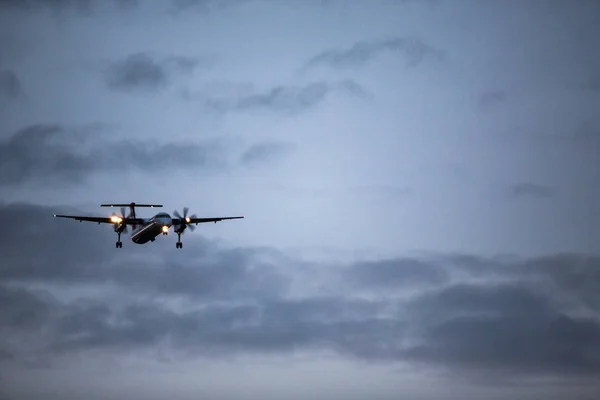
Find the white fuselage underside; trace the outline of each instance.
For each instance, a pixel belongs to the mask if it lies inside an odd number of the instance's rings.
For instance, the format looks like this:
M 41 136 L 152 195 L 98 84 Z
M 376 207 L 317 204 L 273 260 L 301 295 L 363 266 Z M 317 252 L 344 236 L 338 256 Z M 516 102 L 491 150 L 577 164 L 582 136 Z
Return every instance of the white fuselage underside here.
M 160 234 L 164 233 L 163 228 L 164 227 L 170 228 L 172 224 L 171 218 L 167 217 L 161 217 L 157 218 L 153 218 L 148 221 L 146 225 L 141 226 L 137 227 L 132 233 L 131 238 L 132 242 L 138 244 L 144 244 L 155 239 Z

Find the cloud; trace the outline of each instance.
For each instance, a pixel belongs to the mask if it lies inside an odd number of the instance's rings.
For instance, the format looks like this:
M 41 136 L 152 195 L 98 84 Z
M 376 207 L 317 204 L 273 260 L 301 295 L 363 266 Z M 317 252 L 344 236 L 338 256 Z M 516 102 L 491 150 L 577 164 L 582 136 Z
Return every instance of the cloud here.
M 429 323 L 424 323 L 419 341 L 424 342 L 409 349 L 404 353 L 412 359 L 468 369 L 472 372 L 483 369 L 488 374 L 492 372 L 517 373 L 595 374 L 600 372 L 600 324 L 596 318 L 569 315 L 563 312 L 548 298 L 534 287 L 512 282 L 508 284 L 468 285 L 456 285 L 430 293 L 409 305 L 412 311 L 430 319 Z
M 397 37 L 395 38 L 386 38 L 375 40 L 358 42 L 348 48 L 329 49 L 320 53 L 313 57 L 305 64 L 304 69 L 320 66 L 327 66 L 337 68 L 351 68 L 363 66 L 382 54 L 389 53 L 398 53 L 403 55 L 406 59 L 407 65 L 411 66 L 415 66 L 421 63 L 428 58 L 439 60 L 445 59 L 445 54 L 442 50 L 436 49 L 425 43 L 420 39 L 416 37 Z
M 7 360 L 13 360 L 14 358 L 15 357 L 11 354 L 5 351 L 0 349 L 0 361 Z
M 175 13 L 194 11 L 205 13 L 221 10 L 237 6 L 243 6 L 254 3 L 263 4 L 270 6 L 274 4 L 278 5 L 289 6 L 296 8 L 300 6 L 315 7 L 346 6 L 347 2 L 336 0 L 321 0 L 313 2 L 307 2 L 303 0 L 289 0 L 284 3 L 270 0 L 172 0 L 170 10 Z M 407 4 L 410 3 L 426 3 L 435 4 L 439 0 L 393 0 L 389 5 Z
M 334 346 L 337 350 L 358 356 L 374 356 L 383 352 L 377 348 L 382 343 L 373 333 L 385 336 L 401 333 L 403 325 L 396 321 L 371 316 L 379 306 L 368 301 L 346 301 L 324 297 L 308 300 L 269 300 L 260 305 L 243 305 L 210 303 L 192 310 L 175 311 L 159 301 L 130 302 L 108 306 L 102 300 L 81 300 L 65 305 L 47 292 L 0 286 L 0 297 L 9 302 L 1 320 L 4 326 L 10 328 L 13 335 L 30 335 L 38 332 L 36 346 L 24 343 L 22 347 L 37 348 L 37 356 L 50 358 L 54 355 L 74 352 L 95 351 L 119 351 L 130 352 L 157 347 L 168 341 L 174 354 L 181 353 L 209 356 L 229 355 L 237 353 L 278 352 Z M 53 332 L 49 337 L 43 337 L 42 331 Z
M 23 11 L 36 11 L 42 9 L 46 9 L 54 11 L 59 11 L 75 10 L 83 14 L 88 14 L 92 12 L 101 4 L 105 4 L 109 3 L 114 6 L 121 9 L 134 7 L 138 5 L 138 0 L 112 0 L 108 1 L 88 0 L 0 0 L 0 8 L 13 9 Z
M 178 13 L 181 12 L 187 12 L 193 10 L 203 12 L 208 12 L 217 9 L 223 9 L 229 7 L 248 3 L 253 0 L 171 0 L 171 11 Z
M 196 58 L 181 56 L 159 57 L 146 53 L 141 52 L 129 55 L 123 59 L 114 63 L 108 67 L 105 73 L 105 80 L 108 87 L 113 90 L 123 92 L 156 92 L 162 90 L 171 85 L 174 75 L 189 75 L 198 67 L 202 65 L 208 65 L 206 60 L 201 60 Z
M 5 96 L 6 98 L 10 98 L 14 99 L 20 96 L 22 92 L 22 87 L 21 82 L 17 75 L 14 71 L 8 70 L 0 71 L 0 96 Z
M 277 86 L 265 92 L 261 93 L 248 94 L 235 98 L 210 98 L 203 100 L 206 107 L 218 112 L 241 111 L 268 110 L 289 115 L 294 115 L 308 110 L 313 108 L 324 101 L 332 93 L 344 93 L 361 98 L 368 96 L 368 92 L 357 82 L 350 80 L 343 80 L 334 83 L 320 82 L 314 82 L 301 86 Z
M 244 165 L 251 166 L 259 165 L 273 161 L 289 153 L 293 148 L 292 144 L 284 143 L 272 142 L 270 143 L 260 143 L 250 146 L 240 157 L 240 163 Z
M 40 357 L 50 361 L 58 354 L 89 351 L 118 354 L 167 348 L 171 357 L 196 357 L 325 349 L 359 361 L 412 363 L 436 370 L 446 370 L 475 379 L 492 376 L 498 379 L 555 376 L 590 377 L 600 372 L 600 257 L 571 254 L 553 255 L 528 259 L 475 257 L 466 255 L 425 255 L 330 266 L 306 264 L 271 249 L 226 248 L 206 240 L 196 233 L 187 237 L 186 251 L 162 251 L 159 245 L 129 246 L 119 251 L 105 244 L 114 233 L 107 227 L 50 218 L 58 210 L 24 204 L 0 204 L 0 219 L 13 230 L 0 244 L 4 262 L 0 265 L 0 299 L 5 306 L 0 313 L 0 350 L 12 355 L 13 362 Z
M 140 254 L 145 256 L 151 247 L 129 244 L 134 259 L 123 258 L 123 254 L 114 251 L 113 240 L 116 236 L 111 227 L 105 224 L 83 223 L 65 219 L 53 218 L 54 214 L 67 214 L 108 216 L 108 211 L 100 213 L 63 206 L 53 207 L 17 203 L 13 204 L 0 203 L 0 216 L 8 226 L 18 227 L 0 243 L 0 253 L 7 262 L 0 267 L 0 283 L 23 284 L 52 284 L 74 289 L 79 285 L 115 285 L 129 292 L 154 295 L 183 295 L 195 298 L 226 299 L 232 295 L 258 297 L 272 296 L 286 288 L 286 279 L 280 277 L 266 257 L 272 256 L 270 252 L 256 252 L 251 249 L 224 249 L 204 239 L 198 233 L 190 234 L 190 248 L 195 254 L 192 264 L 187 255 L 173 248 L 173 252 L 154 254 L 150 257 L 137 258 Z M 147 214 L 138 209 L 138 214 Z M 170 264 L 166 270 L 164 264 Z
M 81 351 L 112 348 L 128 351 L 132 349 L 157 345 L 167 339 L 176 350 L 211 356 L 227 355 L 241 351 L 252 353 L 267 353 L 317 348 L 330 341 L 336 341 L 340 347 L 352 352 L 363 351 L 372 353 L 374 345 L 354 339 L 369 329 L 368 323 L 385 329 L 385 322 L 367 317 L 369 307 L 365 306 L 363 311 L 359 311 L 355 304 L 335 304 L 329 298 L 309 302 L 274 302 L 263 308 L 250 305 L 229 306 L 211 305 L 195 311 L 175 312 L 157 303 L 128 305 L 111 314 L 97 312 L 103 306 L 94 304 L 80 310 L 77 316 L 70 314 L 69 319 L 78 319 L 75 323 L 67 325 L 58 323 L 56 327 L 63 336 L 46 348 L 52 351 Z M 337 313 L 349 309 L 355 310 L 355 314 L 363 316 L 362 320 L 341 322 Z M 110 317 L 126 321 L 126 325 L 116 326 L 108 322 Z M 343 331 L 343 336 L 336 336 Z M 333 318 L 331 322 L 324 321 Z
M 511 190 L 513 197 L 518 198 L 526 197 L 545 198 L 549 198 L 554 196 L 556 192 L 554 188 L 547 186 L 530 183 L 520 183 L 512 186 Z
M 416 259 L 408 258 L 395 258 L 393 259 L 381 260 L 369 262 L 361 262 L 354 264 L 347 270 L 345 275 L 347 280 L 354 283 L 356 288 L 367 288 L 374 290 L 390 289 L 395 290 L 402 287 L 413 287 L 416 285 L 441 285 L 449 280 L 448 272 L 434 263 Z
M 45 184 L 78 184 L 89 178 L 91 173 L 134 170 L 149 171 L 169 171 L 188 168 L 199 168 L 206 171 L 218 172 L 229 169 L 229 153 L 222 140 L 207 140 L 196 142 L 159 143 L 147 140 L 143 141 L 128 140 L 112 141 L 98 140 L 105 138 L 94 133 L 94 129 L 83 127 L 76 129 L 69 129 L 59 125 L 39 124 L 26 127 L 16 132 L 7 140 L 0 142 L 0 186 L 14 186 L 28 183 Z

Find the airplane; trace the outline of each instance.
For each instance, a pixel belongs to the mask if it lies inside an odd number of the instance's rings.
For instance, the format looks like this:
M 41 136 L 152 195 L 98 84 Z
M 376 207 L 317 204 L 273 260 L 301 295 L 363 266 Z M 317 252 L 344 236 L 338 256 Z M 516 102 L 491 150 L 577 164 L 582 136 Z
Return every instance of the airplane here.
M 246 218 L 244 216 L 230 217 L 204 218 L 197 218 L 195 215 L 187 216 L 189 208 L 184 206 L 182 217 L 176 210 L 173 213 L 175 218 L 171 217 L 168 213 L 160 212 L 150 218 L 140 218 L 136 216 L 135 207 L 157 208 L 164 207 L 159 204 L 137 204 L 132 202 L 128 204 L 101 204 L 101 207 L 121 207 L 121 215 L 117 215 L 113 212 L 112 216 L 108 217 L 78 216 L 54 214 L 54 217 L 74 219 L 74 220 L 91 222 L 112 224 L 115 232 L 119 235 L 116 244 L 116 248 L 122 248 L 121 234 L 128 232 L 127 226 L 132 225 L 131 239 L 134 244 L 144 244 L 148 242 L 154 242 L 157 236 L 161 233 L 166 236 L 172 226 L 179 239 L 176 244 L 176 248 L 181 249 L 183 245 L 181 241 L 181 234 L 187 229 L 193 232 L 197 223 L 217 222 L 225 220 L 238 219 Z M 129 207 L 130 213 L 126 218 L 125 214 L 125 207 Z

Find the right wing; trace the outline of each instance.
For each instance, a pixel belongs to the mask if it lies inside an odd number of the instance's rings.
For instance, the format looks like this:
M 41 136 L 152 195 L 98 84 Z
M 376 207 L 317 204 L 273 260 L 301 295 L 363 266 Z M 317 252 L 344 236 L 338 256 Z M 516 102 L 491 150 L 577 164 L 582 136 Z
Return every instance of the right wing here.
M 73 219 L 81 222 L 83 221 L 90 222 L 103 223 L 114 224 L 119 223 L 123 220 L 119 217 L 111 216 L 113 217 L 102 217 L 80 216 L 62 215 L 54 214 L 54 217 L 63 218 Z M 124 223 L 131 225 L 142 225 L 144 221 L 139 218 L 126 218 Z
M 199 223 L 205 223 L 214 222 L 214 223 L 225 220 L 242 219 L 246 216 L 237 216 L 235 217 L 224 217 L 208 218 L 204 218 L 188 217 L 182 220 L 176 218 L 172 218 L 172 225 L 180 225 L 184 221 L 189 224 L 193 224 L 197 225 Z

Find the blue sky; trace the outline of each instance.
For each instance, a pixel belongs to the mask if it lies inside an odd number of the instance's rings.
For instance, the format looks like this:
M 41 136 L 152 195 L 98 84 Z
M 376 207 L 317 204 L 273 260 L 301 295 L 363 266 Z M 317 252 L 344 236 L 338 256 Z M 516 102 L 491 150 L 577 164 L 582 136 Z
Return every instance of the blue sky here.
M 1 311 L 0 370 L 6 398 L 78 398 L 84 392 L 98 397 L 173 398 L 273 398 L 301 396 L 390 399 L 401 393 L 424 399 L 472 396 L 489 399 L 575 396 L 596 391 L 585 382 L 600 370 L 598 274 L 600 249 L 599 176 L 599 8 L 593 1 L 335 1 L 60 1 L 0 2 L 0 212 L 6 225 L 0 285 L 8 310 Z M 209 224 L 183 236 L 184 250 L 175 249 L 173 234 L 141 247 L 125 239 L 123 249 L 114 249 L 115 235 L 109 227 L 53 220 L 54 212 L 107 215 L 100 202 L 160 202 L 167 213 L 187 206 L 200 217 L 246 215 L 246 220 Z M 520 386 L 501 390 L 501 383 L 518 379 Z

